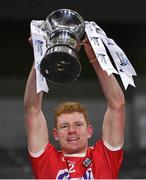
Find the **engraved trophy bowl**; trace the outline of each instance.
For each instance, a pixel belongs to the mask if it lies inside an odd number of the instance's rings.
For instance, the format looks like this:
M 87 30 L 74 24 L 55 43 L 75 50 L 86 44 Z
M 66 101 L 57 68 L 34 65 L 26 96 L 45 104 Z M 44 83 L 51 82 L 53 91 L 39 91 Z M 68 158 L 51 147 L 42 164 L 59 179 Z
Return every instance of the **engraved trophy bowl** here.
M 49 46 L 44 57 L 41 62 L 40 67 L 41 74 L 49 81 L 53 82 L 54 83 L 65 83 L 76 80 L 79 76 L 81 72 L 81 66 L 78 53 L 79 53 L 81 46 L 81 41 L 85 32 L 85 24 L 83 18 L 76 12 L 72 10 L 68 9 L 59 9 L 55 11 L 54 11 L 50 14 L 48 16 L 45 21 L 45 29 L 47 33 L 49 40 Z

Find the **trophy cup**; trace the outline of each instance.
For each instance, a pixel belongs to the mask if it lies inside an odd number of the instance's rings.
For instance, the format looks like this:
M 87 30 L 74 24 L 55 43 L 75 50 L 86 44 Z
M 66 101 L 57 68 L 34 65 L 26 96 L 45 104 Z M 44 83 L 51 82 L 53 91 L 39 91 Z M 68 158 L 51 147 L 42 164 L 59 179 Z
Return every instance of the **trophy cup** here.
M 85 24 L 83 18 L 76 12 L 72 10 L 66 9 L 61 9 L 54 11 L 50 14 L 48 16 L 45 20 L 44 24 L 44 28 L 47 33 L 48 38 L 49 42 L 49 45 L 45 55 L 40 64 L 40 71 L 43 76 L 49 81 L 53 82 L 54 83 L 65 83 L 76 80 L 79 76 L 81 72 L 81 65 L 79 59 L 78 53 L 79 53 L 81 46 L 81 41 L 85 32 Z

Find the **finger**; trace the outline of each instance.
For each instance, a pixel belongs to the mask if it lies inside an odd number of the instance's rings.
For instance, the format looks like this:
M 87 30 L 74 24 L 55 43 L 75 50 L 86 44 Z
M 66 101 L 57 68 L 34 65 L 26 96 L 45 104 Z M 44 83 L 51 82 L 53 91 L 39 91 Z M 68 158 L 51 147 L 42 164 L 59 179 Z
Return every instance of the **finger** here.
M 32 37 L 30 37 L 29 36 L 28 41 L 32 46 Z
M 88 42 L 88 38 L 86 36 L 82 41 L 83 44 Z

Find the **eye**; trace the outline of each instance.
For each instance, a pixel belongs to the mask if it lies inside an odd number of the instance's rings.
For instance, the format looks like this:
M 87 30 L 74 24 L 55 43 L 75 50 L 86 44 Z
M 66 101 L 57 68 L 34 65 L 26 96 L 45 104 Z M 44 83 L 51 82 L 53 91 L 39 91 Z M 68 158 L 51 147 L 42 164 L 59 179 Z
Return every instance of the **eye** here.
M 68 127 L 68 125 L 66 124 L 62 124 L 60 127 L 60 129 L 67 129 Z
M 76 124 L 77 127 L 81 127 L 83 124 L 84 123 L 78 122 Z

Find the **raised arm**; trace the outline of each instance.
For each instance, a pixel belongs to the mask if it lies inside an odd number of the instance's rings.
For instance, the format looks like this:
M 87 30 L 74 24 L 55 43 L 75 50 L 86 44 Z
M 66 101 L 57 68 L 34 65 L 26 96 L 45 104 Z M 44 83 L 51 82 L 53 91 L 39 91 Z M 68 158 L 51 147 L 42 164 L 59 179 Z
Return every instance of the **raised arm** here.
M 48 142 L 48 129 L 46 120 L 44 116 L 41 108 L 42 102 L 43 92 L 41 92 L 37 94 L 36 91 L 36 75 L 35 70 L 33 65 L 29 75 L 26 86 L 24 98 L 24 103 L 25 119 L 26 129 L 28 140 L 28 145 L 29 149 L 32 153 L 36 153 L 40 151 Z
M 124 95 L 116 79 L 113 75 L 108 76 L 106 72 L 102 70 L 96 58 L 92 48 L 87 38 L 86 39 L 84 42 L 84 47 L 88 57 L 89 61 L 92 65 L 97 75 L 99 80 L 105 97 L 107 101 L 107 109 L 104 117 L 102 129 L 102 138 L 110 145 L 114 147 L 120 146 L 123 143 L 124 139 L 125 116 L 125 102 Z

